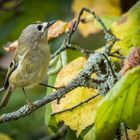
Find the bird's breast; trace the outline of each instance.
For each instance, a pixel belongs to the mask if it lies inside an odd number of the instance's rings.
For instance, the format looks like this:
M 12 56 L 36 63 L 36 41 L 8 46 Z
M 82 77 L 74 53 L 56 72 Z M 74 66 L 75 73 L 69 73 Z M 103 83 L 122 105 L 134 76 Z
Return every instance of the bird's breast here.
M 29 52 L 19 63 L 17 68 L 11 75 L 9 79 L 11 84 L 12 84 L 17 87 L 31 87 L 38 84 L 40 82 L 44 79 L 47 74 L 48 68 L 50 57 L 50 51 L 48 46 L 43 45 L 37 49 L 34 48 L 31 50 Z

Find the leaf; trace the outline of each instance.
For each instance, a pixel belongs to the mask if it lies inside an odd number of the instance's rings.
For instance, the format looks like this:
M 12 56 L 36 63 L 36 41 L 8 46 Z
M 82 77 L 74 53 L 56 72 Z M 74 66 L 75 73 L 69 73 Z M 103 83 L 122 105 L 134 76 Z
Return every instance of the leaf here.
M 59 20 L 57 21 L 49 28 L 48 33 L 48 40 L 50 40 L 57 37 L 62 34 L 68 31 L 71 27 L 74 20 L 70 21 L 71 22 L 66 22 Z
M 123 66 L 120 72 L 119 72 L 122 77 L 129 69 L 133 69 L 132 68 L 137 66 L 140 65 L 140 48 L 133 47 L 130 52 L 128 56 L 127 57 L 127 58 L 124 62 Z
M 8 52 L 14 52 L 18 46 L 18 40 L 13 41 L 11 44 L 11 42 L 6 44 L 4 47 L 4 50 Z
M 8 135 L 1 133 L 0 134 L 0 140 L 12 140 Z
M 115 134 L 115 130 L 119 127 L 120 123 L 125 123 L 128 127 L 129 128 L 136 129 L 140 121 L 139 114 L 140 116 L 140 77 L 140 66 L 130 70 L 120 79 L 103 99 L 99 104 L 97 108 L 94 123 L 94 127 L 89 131 L 85 137 L 85 140 L 90 140 L 91 136 L 92 138 L 92 140 L 104 140 L 102 139 L 112 140 Z
M 72 9 L 74 12 L 76 17 L 77 15 L 78 17 L 79 11 L 80 13 L 81 8 L 86 7 L 94 11 L 95 11 L 95 12 L 98 16 L 103 17 L 103 18 L 106 23 L 106 25 L 108 25 L 113 22 L 112 21 L 116 20 L 116 18 L 114 18 L 119 16 L 121 12 L 120 5 L 120 0 L 107 0 L 109 1 L 103 0 L 81 0 L 83 1 L 79 0 L 74 0 L 72 5 Z M 97 24 L 96 21 L 94 21 L 93 16 L 87 13 L 84 13 L 82 17 L 85 18 L 90 21 L 92 21 L 94 22 L 89 22 L 84 24 L 80 23 L 78 28 L 79 28 L 80 33 L 85 37 L 86 37 L 90 34 L 95 33 L 101 31 L 102 28 L 96 25 Z
M 79 135 L 82 130 L 93 123 L 94 113 L 95 115 L 96 103 L 102 98 L 100 97 L 95 98 L 97 99 L 92 100 L 85 104 L 76 108 L 71 111 L 69 111 L 59 114 L 56 115 L 56 118 L 57 122 L 62 121 L 72 129 L 72 130 L 77 131 L 77 136 Z M 82 87 L 79 87 L 68 93 L 65 97 L 60 100 L 60 104 L 56 104 L 58 103 L 56 101 L 52 103 L 52 111 L 55 112 L 70 108 L 71 107 L 72 107 L 83 101 L 84 101 L 93 95 L 97 94 L 97 90 L 93 89 L 90 89 Z M 79 57 L 67 65 L 61 70 L 57 76 L 55 86 L 61 86 L 65 85 L 73 79 L 79 72 L 83 67 L 86 61 L 87 60 L 83 57 Z
M 51 117 L 51 113 L 52 111 L 50 103 L 49 105 L 48 103 L 45 107 L 45 111 L 46 109 L 45 114 L 45 121 L 46 127 L 47 125 L 50 129 L 48 130 L 52 130 L 50 131 L 56 133 L 58 131 L 58 127 L 56 121 L 55 122 L 55 117 Z M 56 77 L 56 75 L 50 75 L 48 79 L 48 84 L 50 85 L 54 85 Z M 51 94 L 53 89 L 52 88 L 48 88 L 46 92 L 46 96 Z
M 114 35 L 119 39 L 121 39 L 115 43 L 113 47 L 114 50 L 119 50 L 122 55 L 126 56 L 128 53 L 131 47 L 139 47 L 140 45 L 140 37 L 139 32 L 140 28 L 139 24 L 140 26 L 140 7 L 139 9 L 140 5 L 140 1 L 138 1 L 130 10 L 119 18 L 119 20 L 112 24 L 112 25 L 111 29 Z
M 65 140 L 82 140 L 82 138 L 78 137 L 77 139 L 77 137 L 74 131 L 73 131 L 69 128 L 67 128 L 67 132 L 65 136 Z
M 140 138 L 140 124 L 136 130 L 129 129 L 127 130 L 128 136 L 130 140 L 139 140 Z M 125 136 L 123 135 L 121 139 L 122 140 L 126 140 Z

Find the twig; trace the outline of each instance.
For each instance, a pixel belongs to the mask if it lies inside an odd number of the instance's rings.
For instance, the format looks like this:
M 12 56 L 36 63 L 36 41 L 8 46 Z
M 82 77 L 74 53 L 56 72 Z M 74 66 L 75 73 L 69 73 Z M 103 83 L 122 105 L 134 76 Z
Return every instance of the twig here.
M 122 54 L 121 55 L 119 50 L 118 50 L 115 51 L 110 53 L 109 56 L 115 57 L 121 59 L 126 59 L 126 56 L 125 58 Z
M 126 140 L 129 140 L 129 138 L 127 130 L 127 126 L 124 124 L 125 137 Z
M 69 46 L 64 45 L 64 41 L 61 46 L 55 53 L 51 55 L 51 59 L 55 58 L 55 57 L 61 53 L 61 52 L 66 50 L 68 47 Z
M 118 58 L 123 60 L 126 59 L 124 56 L 119 55 L 109 54 L 109 56 Z
M 108 34 L 109 38 L 107 38 L 107 43 L 104 47 L 102 52 L 96 52 L 93 54 L 91 54 L 87 61 L 86 65 L 84 67 L 74 79 L 64 87 L 62 87 L 56 90 L 53 94 L 46 96 L 43 98 L 32 103 L 32 106 L 29 104 L 23 106 L 19 109 L 17 111 L 1 115 L 0 118 L 0 123 L 7 122 L 12 120 L 16 120 L 22 117 L 24 117 L 30 115 L 30 114 L 44 105 L 49 103 L 55 100 L 60 100 L 63 96 L 71 91 L 76 88 L 84 86 L 85 87 L 89 87 L 104 90 L 104 88 L 106 88 L 105 92 L 106 94 L 109 89 L 105 86 L 110 84 L 110 76 L 108 79 L 104 79 L 105 83 L 100 85 L 98 80 L 100 80 L 103 74 L 101 68 L 102 70 L 102 64 L 104 60 L 103 54 L 107 56 L 108 56 L 113 45 L 116 39 L 109 33 L 107 29 L 104 25 L 100 18 L 96 16 L 94 12 L 92 12 L 87 9 L 83 9 L 83 11 L 85 10 L 93 14 L 103 27 L 105 31 L 106 34 Z M 78 25 L 78 21 L 77 24 L 75 21 L 72 28 L 73 28 L 64 41 L 61 48 L 54 54 L 50 57 L 53 58 L 57 55 L 62 51 L 68 48 L 76 49 L 71 46 L 71 44 L 69 44 L 71 39 L 71 35 L 73 34 L 76 29 Z M 93 73 L 100 74 L 102 75 L 97 75 L 97 80 L 91 79 L 91 76 Z M 80 50 L 83 51 L 85 50 Z M 99 69 L 99 73 L 98 71 Z
M 47 84 L 41 83 L 39 83 L 39 85 L 47 87 L 49 87 L 56 90 L 60 88 L 59 87 L 55 87 Z
M 1 115 L 0 118 L 0 123 L 7 122 L 7 121 L 16 120 L 22 117 L 24 117 L 30 115 L 30 114 L 44 105 L 49 103 L 55 100 L 59 100 L 60 99 L 66 94 L 74 89 L 78 87 L 84 86 L 88 87 L 92 87 L 94 85 L 89 85 L 89 83 L 92 83 L 88 81 L 88 76 L 89 78 L 94 71 L 94 67 L 93 62 L 94 62 L 93 55 L 91 55 L 88 60 L 83 70 L 81 70 L 79 74 L 69 83 L 68 84 L 67 86 L 63 87 L 62 87 L 54 92 L 53 94 L 46 96 L 43 98 L 32 103 L 33 108 L 32 106 L 31 108 L 31 105 L 28 104 L 23 106 L 19 109 L 17 111 Z
M 121 128 L 120 126 L 120 128 L 122 136 L 124 136 L 124 138 L 125 140 L 129 140 L 129 138 L 127 130 L 127 125 L 126 124 L 122 122 L 123 123 L 120 123 Z
M 62 52 L 68 49 L 73 50 L 79 51 L 84 54 L 90 53 L 88 54 L 93 53 L 94 53 L 94 51 L 85 49 L 73 44 L 62 44 L 62 45 L 55 53 L 51 55 L 51 59 L 53 59 L 54 58 Z
M 70 44 L 68 48 L 68 49 L 73 50 L 79 51 L 83 54 L 91 54 L 92 52 L 92 54 L 96 51 L 90 50 L 85 49 L 73 44 Z
M 59 128 L 60 129 L 56 132 L 57 133 L 51 136 L 49 136 L 39 139 L 40 140 L 56 140 L 60 138 L 63 138 L 66 133 L 67 129 L 67 128 L 64 124 L 63 126 Z
M 57 114 L 63 113 L 69 111 L 71 111 L 79 106 L 80 106 L 88 102 L 93 99 L 94 99 L 100 95 L 101 94 L 97 94 L 92 96 L 91 97 L 84 101 L 83 101 L 76 105 L 72 107 L 61 111 L 55 112 L 51 114 L 53 116 Z
M 92 11 L 89 9 L 85 7 L 83 8 L 82 9 L 80 13 L 83 14 L 84 10 L 85 11 L 93 15 L 93 16 L 98 22 L 101 26 L 106 34 L 110 34 L 108 30 L 103 22 L 100 17 L 96 15 L 94 11 Z M 80 20 L 83 22 L 84 22 L 84 19 Z
M 104 31 L 107 37 L 105 38 L 109 41 L 111 40 L 115 37 L 112 35 L 111 35 L 106 27 L 100 17 L 97 16 L 94 11 L 89 10 L 91 9 L 86 8 L 82 8 L 80 12 L 79 13 L 77 20 L 75 20 L 72 26 L 68 32 L 67 33 L 66 37 L 61 46 L 60 49 L 59 49 L 51 56 L 51 60 L 52 59 L 63 51 L 67 49 L 70 49 L 79 51 L 83 53 L 92 53 L 92 51 L 87 50 L 83 49 L 85 48 L 75 47 L 75 45 L 71 45 L 70 42 L 71 44 L 71 38 L 73 34 L 76 30 L 80 22 L 83 22 L 83 19 L 81 18 L 84 12 L 85 11 L 93 15 L 94 17 L 103 28 Z
M 117 80 L 117 77 L 112 66 L 111 62 L 110 62 L 105 54 L 102 55 L 105 57 L 105 58 L 107 62 L 109 67 L 110 67 L 110 71 L 115 80 Z
M 80 21 L 81 16 L 81 12 L 80 11 L 77 22 L 76 20 L 75 20 L 72 26 L 68 32 L 67 31 L 66 37 L 61 46 L 60 49 L 59 49 L 51 56 L 51 60 L 52 59 L 63 51 L 67 49 L 71 49 L 69 48 L 74 49 L 74 47 L 72 47 L 70 43 L 71 41 L 72 34 L 75 32 Z

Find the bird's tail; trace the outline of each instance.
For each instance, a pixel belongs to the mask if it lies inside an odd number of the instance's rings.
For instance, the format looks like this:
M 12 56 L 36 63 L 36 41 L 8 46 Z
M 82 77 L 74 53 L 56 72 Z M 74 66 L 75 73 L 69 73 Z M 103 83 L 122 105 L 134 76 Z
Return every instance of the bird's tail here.
M 4 94 L 0 103 L 0 110 L 1 108 L 6 106 L 8 102 L 12 92 L 10 85 L 6 90 Z

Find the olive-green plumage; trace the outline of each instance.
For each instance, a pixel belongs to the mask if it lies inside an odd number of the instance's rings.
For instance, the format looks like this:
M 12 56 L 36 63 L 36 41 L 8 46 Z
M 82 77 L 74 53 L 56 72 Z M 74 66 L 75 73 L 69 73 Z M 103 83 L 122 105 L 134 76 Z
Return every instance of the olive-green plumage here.
M 52 25 L 55 22 L 42 22 L 44 23 L 40 23 L 32 24 L 26 27 L 22 32 L 20 36 L 18 41 L 19 43 L 19 45 L 15 52 L 14 58 L 10 65 L 5 81 L 4 86 L 5 92 L 3 96 L 0 104 L 0 108 L 4 107 L 7 104 L 11 94 L 14 89 L 22 87 L 28 88 L 32 87 L 40 83 L 44 78 L 47 74 L 50 56 L 50 50 L 47 39 L 48 27 Z

